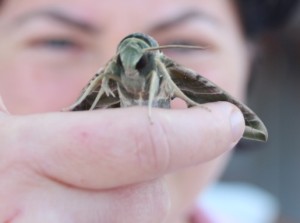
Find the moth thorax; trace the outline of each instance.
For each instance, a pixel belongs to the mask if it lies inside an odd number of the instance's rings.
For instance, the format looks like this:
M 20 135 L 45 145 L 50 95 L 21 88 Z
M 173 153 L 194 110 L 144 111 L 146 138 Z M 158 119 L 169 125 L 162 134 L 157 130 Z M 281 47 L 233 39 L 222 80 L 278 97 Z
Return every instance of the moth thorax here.
M 125 42 L 129 40 L 130 41 L 134 40 L 135 39 L 140 40 L 140 41 L 145 43 L 148 47 L 157 47 L 159 46 L 156 40 L 150 36 L 143 33 L 135 33 L 131 34 L 122 39 L 122 40 L 119 45 L 118 48 L 118 50 L 120 46 Z
M 124 73 L 127 78 L 134 79 L 138 77 L 139 76 L 139 72 L 135 69 L 126 69 L 125 68 Z

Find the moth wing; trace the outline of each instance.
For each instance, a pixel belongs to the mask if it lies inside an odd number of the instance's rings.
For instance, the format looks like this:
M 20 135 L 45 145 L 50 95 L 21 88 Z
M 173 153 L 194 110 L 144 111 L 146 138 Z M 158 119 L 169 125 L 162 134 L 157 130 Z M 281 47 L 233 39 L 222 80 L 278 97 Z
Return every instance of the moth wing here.
M 266 141 L 268 137 L 268 133 L 266 128 L 264 124 L 256 114 L 248 107 L 244 104 L 235 99 L 215 84 L 204 77 L 198 74 L 194 71 L 177 64 L 170 59 L 166 57 L 163 60 L 163 61 L 167 69 L 172 80 L 175 84 L 182 92 L 186 96 L 195 103 L 199 104 L 211 102 L 223 101 L 227 101 L 235 105 L 240 109 L 244 116 L 246 126 L 245 131 L 243 137 L 254 140 L 262 141 Z
M 118 96 L 117 85 L 115 81 L 109 81 L 109 85 L 112 92 L 115 96 L 114 98 L 114 96 L 110 94 L 110 95 L 103 94 L 97 103 L 94 109 L 102 109 L 120 107 L 120 100 Z M 77 111 L 90 110 L 96 98 L 101 87 L 101 81 L 99 81 L 99 85 L 97 82 L 97 85 L 85 96 L 84 97 L 82 101 L 78 104 L 77 105 L 75 101 L 75 106 L 73 107 L 71 111 Z
M 103 78 L 107 76 L 107 71 L 106 67 L 112 65 L 113 61 L 114 63 L 114 58 L 108 62 L 106 66 L 98 71 L 93 77 L 82 91 L 80 95 L 73 105 L 66 109 L 64 110 L 73 111 L 77 111 L 90 110 L 101 88 Z M 99 100 L 96 105 L 94 109 L 103 109 L 107 108 L 120 107 L 120 100 L 118 94 L 117 84 L 115 80 L 109 79 L 108 84 L 108 86 L 112 94 L 108 95 L 104 93 Z

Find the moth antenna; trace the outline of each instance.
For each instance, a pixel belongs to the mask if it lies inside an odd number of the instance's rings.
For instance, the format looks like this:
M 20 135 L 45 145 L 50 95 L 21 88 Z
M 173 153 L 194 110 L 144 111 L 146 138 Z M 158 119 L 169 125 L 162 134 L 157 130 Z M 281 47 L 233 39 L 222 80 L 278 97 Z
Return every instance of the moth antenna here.
M 193 49 L 204 50 L 209 48 L 209 46 L 197 46 L 181 45 L 162 45 L 164 46 L 150 47 L 143 50 L 147 51 L 151 51 L 163 49 L 179 48 L 186 49 Z

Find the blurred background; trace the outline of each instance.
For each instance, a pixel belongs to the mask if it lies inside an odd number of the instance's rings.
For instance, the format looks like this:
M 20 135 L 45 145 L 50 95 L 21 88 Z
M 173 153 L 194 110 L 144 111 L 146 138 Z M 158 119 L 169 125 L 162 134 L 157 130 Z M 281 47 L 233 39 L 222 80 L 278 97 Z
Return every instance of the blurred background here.
M 269 130 L 269 141 L 266 143 L 257 143 L 246 141 L 241 142 L 221 180 L 225 185 L 238 182 L 243 182 L 261 189 L 265 192 L 266 199 L 274 205 L 271 208 L 273 212 L 279 211 L 279 218 L 274 222 L 287 223 L 300 223 L 300 217 L 300 109 L 300 8 L 298 7 L 294 17 L 284 29 L 277 30 L 260 37 L 259 42 L 258 56 L 255 61 L 255 65 L 252 71 L 253 78 L 250 83 L 248 105 L 262 118 Z M 254 196 L 253 191 L 246 188 L 246 195 L 248 192 L 249 197 Z M 252 201 L 248 201 L 250 208 Z M 258 223 L 259 221 L 252 221 L 252 223 Z M 261 200 L 261 204 L 266 201 Z

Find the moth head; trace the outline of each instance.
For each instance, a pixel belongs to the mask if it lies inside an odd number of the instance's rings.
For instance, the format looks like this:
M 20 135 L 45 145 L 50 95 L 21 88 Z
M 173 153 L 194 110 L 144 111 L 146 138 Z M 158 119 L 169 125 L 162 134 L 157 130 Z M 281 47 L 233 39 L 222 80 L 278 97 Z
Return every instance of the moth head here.
M 153 57 L 156 52 L 154 51 L 150 52 L 145 50 L 152 47 L 158 47 L 158 43 L 151 37 L 141 33 L 135 33 L 130 35 L 129 35 L 122 40 L 118 46 L 117 52 L 118 54 L 118 61 L 124 69 L 125 75 L 131 77 L 135 77 L 138 75 L 142 74 L 146 67 L 151 65 L 151 57 Z

